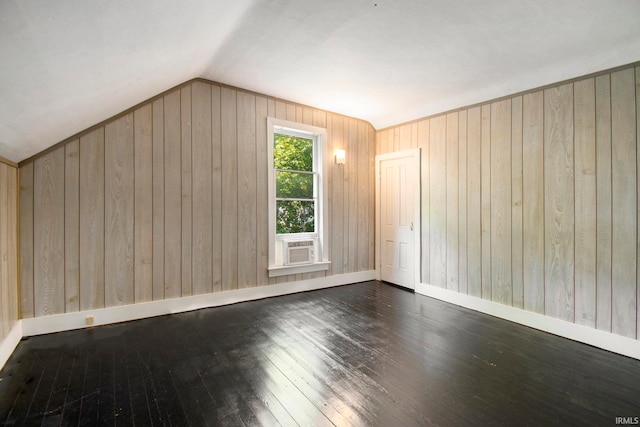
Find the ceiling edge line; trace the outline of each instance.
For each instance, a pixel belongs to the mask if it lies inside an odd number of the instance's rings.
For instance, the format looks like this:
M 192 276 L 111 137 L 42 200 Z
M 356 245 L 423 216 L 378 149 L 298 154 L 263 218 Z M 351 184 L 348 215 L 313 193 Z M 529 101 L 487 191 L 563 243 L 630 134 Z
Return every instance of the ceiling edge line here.
M 0 156 L 0 163 L 16 168 L 19 168 L 18 163 L 12 161 L 4 157 Z
M 634 62 L 619 66 L 590 73 L 577 77 L 567 79 L 537 87 L 513 93 L 499 97 L 474 103 L 432 114 L 381 128 L 375 131 L 379 132 L 392 129 L 398 127 L 407 125 L 461 111 L 470 109 L 516 97 L 525 95 L 580 81 L 591 78 L 595 78 L 604 75 L 640 66 L 640 60 Z
M 64 146 L 69 143 L 78 139 L 113 121 L 125 116 L 131 113 L 145 105 L 163 97 L 172 92 L 178 90 L 195 82 L 200 82 L 226 88 L 272 99 L 276 101 L 282 101 L 287 103 L 320 111 L 337 116 L 358 120 L 367 124 L 375 131 L 375 127 L 367 120 L 330 111 L 270 95 L 257 92 L 200 77 L 196 77 L 188 80 L 138 103 L 83 130 L 72 135 L 37 153 L 16 163 L 7 159 L 10 165 L 17 167 L 21 167 L 26 164 L 35 162 L 38 159 Z
M 272 95 L 251 90 L 228 84 L 213 80 L 198 77 L 192 80 L 208 83 L 254 95 L 265 97 L 278 101 L 282 101 L 287 103 L 320 111 L 337 116 L 359 120 L 368 124 L 375 129 L 375 127 L 367 120 L 363 118 L 348 115 L 306 104 L 301 103 Z

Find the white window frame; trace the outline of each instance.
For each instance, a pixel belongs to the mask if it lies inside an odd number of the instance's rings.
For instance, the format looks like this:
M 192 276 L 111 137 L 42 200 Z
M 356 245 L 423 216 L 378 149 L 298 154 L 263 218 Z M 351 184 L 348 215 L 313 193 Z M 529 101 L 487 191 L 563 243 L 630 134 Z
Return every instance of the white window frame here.
M 268 117 L 267 122 L 268 195 L 268 211 L 269 262 L 268 267 L 269 277 L 273 277 L 327 270 L 329 266 L 328 229 L 327 223 L 328 219 L 328 174 L 331 159 L 325 146 L 327 142 L 327 133 L 326 129 L 309 125 Z M 276 235 L 276 186 L 274 162 L 274 133 L 284 132 L 306 138 L 311 138 L 314 142 L 313 156 L 314 171 L 317 175 L 315 189 L 316 203 L 315 232 L 311 233 L 281 234 Z M 285 241 L 294 241 L 297 240 L 315 240 L 315 251 L 314 261 L 308 264 L 296 265 L 284 265 L 282 250 Z

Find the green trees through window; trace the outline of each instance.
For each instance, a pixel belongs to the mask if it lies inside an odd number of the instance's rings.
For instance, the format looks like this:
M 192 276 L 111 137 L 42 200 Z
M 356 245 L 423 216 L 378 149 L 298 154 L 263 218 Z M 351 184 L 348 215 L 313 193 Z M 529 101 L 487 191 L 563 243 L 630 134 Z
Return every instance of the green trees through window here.
M 274 166 L 276 178 L 276 234 L 315 232 L 315 190 L 316 174 L 313 167 L 313 155 L 314 143 L 313 139 L 274 133 Z

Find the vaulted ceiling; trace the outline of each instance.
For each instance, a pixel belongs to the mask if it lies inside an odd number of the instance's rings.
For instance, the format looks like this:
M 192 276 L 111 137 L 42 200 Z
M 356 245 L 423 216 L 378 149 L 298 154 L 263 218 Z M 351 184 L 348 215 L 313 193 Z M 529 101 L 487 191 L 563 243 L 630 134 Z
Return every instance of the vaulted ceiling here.
M 200 77 L 367 120 L 380 128 L 640 60 L 640 1 L 630 0 L 255 0 L 56 0 L 1 0 L 0 5 L 0 156 L 18 162 L 111 116 L 189 79 Z

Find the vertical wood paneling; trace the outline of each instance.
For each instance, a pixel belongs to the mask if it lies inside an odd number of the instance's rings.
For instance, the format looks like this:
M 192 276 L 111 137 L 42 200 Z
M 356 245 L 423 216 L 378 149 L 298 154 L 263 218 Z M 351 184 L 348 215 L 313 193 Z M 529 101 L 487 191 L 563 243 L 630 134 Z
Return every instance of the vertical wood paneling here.
M 393 151 L 393 129 L 388 129 L 384 131 L 383 130 L 381 142 L 383 153 L 389 153 Z
M 213 195 L 211 191 L 212 185 L 212 152 L 211 89 L 210 85 L 200 82 L 195 82 L 192 87 L 192 137 L 192 163 L 193 231 L 192 265 L 193 283 L 193 293 L 197 295 L 212 292 L 212 239 L 213 235 L 212 226 L 212 211 Z
M 469 109 L 467 116 L 467 156 L 468 160 L 467 171 L 467 232 L 468 294 L 477 297 L 482 297 L 482 243 L 481 220 L 481 170 L 480 166 L 481 152 L 481 111 L 480 107 Z
M 182 250 L 181 246 L 182 238 L 181 226 L 182 222 L 181 198 L 182 193 L 181 152 L 181 94 L 179 89 L 164 97 L 164 288 L 165 298 L 181 297 L 182 288 L 181 284 L 182 276 Z
M 422 283 L 430 283 L 429 271 L 430 271 L 430 120 L 421 120 L 418 124 L 418 143 L 421 150 L 421 181 L 422 179 L 421 191 L 421 278 Z
M 141 302 L 151 301 L 153 297 L 153 171 L 153 142 L 152 138 L 153 114 L 151 103 L 134 111 L 134 198 L 135 202 L 134 213 L 134 302 Z
M 459 111 L 458 150 L 458 180 L 459 184 L 458 201 L 458 242 L 459 254 L 458 271 L 459 293 L 468 294 L 468 259 L 467 250 L 468 246 L 467 241 L 467 143 L 467 110 Z
M 104 127 L 98 129 L 80 138 L 80 279 L 80 310 L 86 310 L 104 307 L 104 233 L 105 227 L 104 220 Z
M 481 183 L 481 210 L 480 214 L 481 222 L 481 247 L 482 277 L 481 281 L 482 287 L 482 298 L 492 300 L 491 258 L 492 254 L 491 249 L 491 164 L 491 105 L 482 105 L 481 112 L 481 138 L 480 161 Z
M 637 205 L 637 171 L 635 79 L 633 68 L 611 73 L 612 159 L 612 270 L 612 333 L 634 338 L 636 337 L 637 269 L 637 222 L 638 218 Z
M 332 274 L 343 274 L 343 249 L 344 231 L 340 226 L 342 223 L 344 184 L 345 170 L 344 165 L 337 165 L 333 164 L 333 186 L 332 190 L 333 200 L 331 204 L 332 227 L 331 232 L 331 260 L 332 258 L 331 268 Z M 345 138 L 343 127 L 344 120 L 342 116 L 336 115 L 330 115 L 332 119 L 329 136 L 332 140 L 334 150 L 340 149 L 344 149 Z
M 9 221 L 8 215 L 9 207 L 9 183 L 8 172 L 9 167 L 0 161 L 0 343 L 9 332 L 12 324 L 9 314 L 11 302 L 10 301 L 9 290 L 11 286 L 9 274 L 9 250 L 8 243 Z
M 286 103 L 280 100 L 276 100 L 275 103 L 275 117 L 280 119 L 287 120 L 287 107 Z
M 152 140 L 153 162 L 152 166 L 153 184 L 153 218 L 152 222 L 153 238 L 153 300 L 161 300 L 165 298 L 164 281 L 164 248 L 165 244 L 164 227 L 165 218 L 164 159 L 164 97 L 153 102 L 152 107 Z
M 385 154 L 389 152 L 388 146 L 389 136 L 389 131 L 390 130 L 387 129 L 380 131 L 377 136 L 379 147 L 379 151 L 378 149 L 377 154 Z
M 354 168 L 353 162 L 345 162 L 345 163 L 342 167 L 344 173 L 342 185 L 343 187 L 342 199 L 343 205 L 341 223 L 342 221 L 342 229 L 344 234 L 342 251 L 342 257 L 339 261 L 342 263 L 341 270 L 344 274 L 350 272 L 349 267 L 349 243 L 351 238 L 350 219 L 349 215 L 351 204 L 350 184 L 352 171 Z M 346 152 L 351 152 L 350 118 L 344 118 L 342 131 L 344 148 Z M 394 149 L 396 144 L 394 141 Z
M 18 170 L 14 166 L 6 164 L 0 161 L 0 343 L 8 335 L 18 320 L 19 314 L 19 304 L 17 295 L 19 286 L 18 279 L 18 222 L 17 213 L 18 205 Z
M 308 107 L 304 106 L 306 107 L 303 107 L 303 114 L 302 123 L 312 125 L 314 124 L 314 111 L 312 108 Z
M 20 262 L 20 312 L 21 318 L 29 318 L 34 317 L 34 272 L 33 268 L 34 234 L 34 163 L 29 163 L 19 168 L 19 183 L 20 187 L 19 200 L 19 208 Z
M 26 316 L 100 308 L 274 283 L 267 275 L 268 239 L 266 179 L 267 163 L 266 117 L 277 116 L 329 129 L 327 147 L 331 152 L 334 146 L 347 149 L 349 162 L 346 167 L 331 165 L 329 188 L 331 235 L 327 245 L 334 250 L 331 274 L 372 269 L 374 261 L 373 208 L 375 130 L 365 122 L 238 90 L 198 81 L 172 90 L 124 115 L 108 121 L 82 137 L 21 166 L 22 243 L 23 305 Z M 407 147 L 418 146 L 418 126 L 411 124 L 404 133 Z M 327 272 L 283 276 L 279 282 L 325 277 Z M 34 281 L 34 259 L 40 271 Z
M 330 149 L 347 148 L 347 167 L 332 165 L 329 185 L 332 274 L 365 269 L 373 254 L 372 216 L 373 164 L 372 130 L 364 123 L 314 109 L 197 81 L 137 109 L 125 135 L 114 137 L 130 154 L 126 173 L 116 173 L 122 166 L 109 137 L 127 116 L 121 117 L 20 168 L 20 287 L 22 316 L 97 308 L 109 305 L 214 291 L 267 283 L 266 266 L 266 191 L 259 190 L 266 180 L 266 115 L 328 127 Z M 547 314 L 637 338 L 638 179 L 638 70 L 628 69 L 533 93 L 491 104 L 443 116 L 386 129 L 375 134 L 376 153 L 419 147 L 423 148 L 422 183 L 422 278 L 428 283 L 444 287 L 457 283 L 457 290 L 500 301 L 510 291 L 513 305 L 533 311 Z M 134 248 L 124 258 L 124 276 L 134 271 L 133 280 L 124 279 L 121 292 L 111 284 L 117 274 L 107 268 L 108 283 L 105 287 L 105 259 L 119 260 L 110 241 L 113 228 L 129 221 L 128 231 L 115 239 Z M 497 285 L 503 267 L 512 271 L 509 290 Z M 504 124 L 498 106 L 511 101 L 509 125 Z M 510 223 L 506 230 L 496 224 L 501 209 Z M 242 223 L 256 230 L 249 244 Z M 123 217 L 118 209 L 129 202 L 133 208 Z M 124 182 L 133 201 L 119 195 Z M 74 273 L 74 253 L 79 258 L 79 273 Z M 256 270 L 245 276 L 245 262 Z M 316 275 L 297 275 L 282 279 L 310 278 Z M 246 116 L 245 97 L 253 105 Z M 243 193 L 244 180 L 253 196 Z M 74 307 L 74 292 L 81 298 Z
M 430 285 L 447 288 L 447 265 L 446 260 L 447 238 L 447 214 L 446 210 L 447 204 L 446 194 L 447 186 L 446 163 L 446 140 L 447 120 L 446 116 L 439 116 L 430 120 L 430 136 L 429 140 L 430 154 L 430 200 L 429 204 L 430 214 Z
M 305 110 L 309 110 L 307 108 L 300 105 L 295 105 L 295 112 L 296 110 L 295 118 L 295 122 L 300 123 L 308 123 L 310 122 L 305 122 L 305 119 L 311 119 L 311 116 L 307 114 Z
M 375 130 L 373 126 L 369 126 L 369 131 L 368 144 L 370 144 L 369 157 L 368 177 L 369 179 L 369 231 L 369 262 L 368 264 L 370 269 L 375 269 L 375 153 L 373 143 L 375 136 Z M 427 129 L 425 134 L 428 136 L 429 131 Z M 428 249 L 424 250 L 428 253 Z
M 612 199 L 611 128 L 611 111 L 610 78 L 608 74 L 595 78 L 596 92 L 596 188 L 596 222 L 597 235 L 596 250 L 596 258 L 597 270 L 596 274 L 597 288 L 596 327 L 607 332 L 611 332 L 611 272 L 612 236 Z
M 134 157 L 133 142 L 133 115 L 129 114 L 110 123 L 105 126 L 105 278 L 105 306 L 114 306 L 134 303 L 134 276 L 133 271 L 134 261 L 133 244 L 134 202 L 133 161 Z
M 346 244 L 344 253 L 348 253 L 349 257 L 344 259 L 345 265 L 345 272 L 352 272 L 357 271 L 358 259 L 358 186 L 358 159 L 356 154 L 352 160 L 346 164 L 348 172 L 347 180 L 348 184 L 349 203 L 348 210 L 345 208 L 345 221 L 348 221 L 349 227 L 349 237 Z M 358 122 L 354 119 L 348 119 L 349 125 L 349 152 L 354 153 L 359 153 L 359 133 Z
M 401 151 L 400 138 L 400 127 L 394 127 L 390 132 L 390 145 L 389 147 L 391 152 Z
M 575 323 L 595 328 L 596 318 L 596 214 L 596 173 L 595 118 L 595 83 L 593 78 L 574 83 L 575 135 L 575 286 Z
M 511 230 L 511 133 L 511 99 L 502 101 L 491 104 L 491 139 L 490 156 L 491 168 L 490 172 L 491 192 L 491 292 L 493 301 L 508 305 L 512 305 L 512 285 Z
M 399 127 L 399 149 L 400 151 L 404 150 L 408 150 L 412 148 L 412 124 L 408 123 L 403 125 Z
M 544 285 L 545 281 L 544 272 L 545 247 L 544 238 L 544 118 L 544 98 L 543 91 L 523 95 L 523 267 L 524 309 L 538 313 L 544 313 Z
M 18 256 L 18 170 L 12 166 L 6 166 L 7 170 L 7 209 L 6 213 L 7 229 L 6 238 L 4 241 L 6 245 L 6 253 L 8 264 L 8 280 L 4 283 L 8 288 L 8 297 L 9 309 L 6 313 L 8 324 L 8 332 L 12 328 L 19 319 L 18 292 L 19 285 L 18 280 L 18 265 L 19 261 Z
M 459 290 L 458 272 L 459 256 L 459 248 L 458 244 L 459 234 L 458 222 L 459 184 L 458 174 L 459 158 L 458 148 L 459 143 L 458 132 L 458 113 L 451 113 L 446 116 L 446 223 L 446 269 L 447 289 L 457 291 Z
M 238 289 L 238 269 L 237 262 L 238 238 L 238 165 L 236 110 L 236 91 L 228 88 L 222 87 L 221 92 L 221 102 L 224 107 L 221 112 L 221 150 L 223 162 L 222 167 L 222 247 L 222 290 Z
M 18 310 L 17 291 L 18 287 L 17 268 L 18 261 L 17 234 L 17 169 L 0 161 L 0 342 L 8 335 L 18 319 Z
M 256 100 L 254 95 L 238 92 L 237 99 L 238 147 L 238 257 L 237 263 L 238 267 L 238 288 L 256 286 L 257 269 L 256 265 L 257 253 L 256 236 L 257 232 L 256 221 L 257 216 L 256 201 L 257 196 L 256 131 Z
M 356 160 L 358 165 L 357 191 L 358 197 L 357 212 L 355 213 L 357 221 L 357 241 L 354 250 L 357 254 L 357 265 L 353 267 L 355 271 L 364 271 L 370 269 L 368 252 L 370 239 L 369 232 L 369 214 L 370 210 L 369 205 L 368 190 L 370 187 L 368 180 L 369 170 L 369 146 L 368 125 L 364 122 L 358 121 L 358 147 Z
M 386 153 L 390 153 L 394 151 L 394 134 L 396 130 L 396 129 L 392 127 L 393 128 L 388 128 L 383 136 L 382 144 L 384 152 Z
M 545 314 L 568 321 L 574 320 L 574 187 L 573 111 L 573 84 L 569 84 L 545 90 L 544 110 L 545 202 Z
M 182 251 L 181 262 L 181 272 L 182 296 L 193 295 L 192 262 L 192 236 L 193 238 L 192 209 L 193 204 L 192 195 L 192 120 L 191 85 L 181 88 L 180 95 L 181 123 L 181 182 L 182 186 L 181 193 L 181 247 Z
M 286 120 L 292 121 L 296 122 L 296 104 L 287 103 L 285 104 L 286 116 Z
M 268 99 L 257 95 L 255 105 L 256 105 L 255 122 L 256 152 L 256 201 L 257 205 L 256 216 L 256 249 L 257 253 L 256 266 L 256 285 L 260 286 L 268 284 L 268 272 L 265 267 L 268 263 L 268 210 L 260 207 L 268 206 L 268 185 L 267 160 L 268 162 L 267 130 L 265 117 L 268 117 Z
M 65 145 L 65 225 L 64 236 L 65 254 L 64 258 L 65 264 L 65 312 L 70 312 L 79 311 L 79 288 L 80 284 L 79 279 L 79 188 L 79 140 L 75 140 Z
M 34 293 L 36 316 L 64 313 L 65 307 L 64 276 L 64 186 L 65 182 L 64 167 L 64 147 L 55 150 L 36 160 L 34 167 L 34 282 L 36 286 Z
M 348 212 L 349 206 L 349 187 L 348 183 L 349 175 L 349 166 L 347 161 L 342 165 L 334 165 L 334 172 L 336 172 L 334 184 L 337 188 L 334 189 L 336 195 L 337 209 L 332 226 L 339 235 L 335 237 L 335 242 L 340 245 L 338 252 L 339 256 L 334 257 L 338 266 L 337 270 L 341 274 L 349 272 L 345 267 L 349 254 L 348 250 L 349 230 Z M 339 141 L 334 147 L 337 149 L 343 148 L 348 154 L 350 149 L 349 142 L 349 117 L 336 116 L 332 123 L 335 137 L 334 142 Z M 393 132 L 389 136 L 389 149 L 393 151 Z
M 636 119 L 635 123 L 636 129 L 636 165 L 637 185 L 636 190 L 637 206 L 638 220 L 640 223 L 640 197 L 638 197 L 638 193 L 640 190 L 640 150 L 638 150 L 637 145 L 640 141 L 640 66 L 635 68 L 635 82 L 636 88 L 635 92 L 636 98 Z M 640 231 L 636 230 L 637 239 L 636 256 L 636 305 L 635 303 L 637 325 L 636 326 L 636 338 L 640 340 L 640 269 L 638 269 L 638 262 L 640 262 Z
M 523 216 L 522 207 L 523 199 L 522 195 L 523 189 L 523 138 L 522 115 L 522 97 L 516 97 L 512 99 L 512 114 L 511 121 L 512 125 L 511 134 L 511 189 L 512 193 L 511 198 L 511 219 L 512 231 L 511 235 L 512 283 L 513 288 L 512 292 L 513 306 L 522 309 L 524 297 L 523 278 Z
M 223 205 L 222 192 L 222 126 L 221 122 L 222 116 L 222 105 L 221 88 L 218 86 L 211 86 L 212 111 L 211 115 L 212 123 L 212 195 L 213 199 L 212 208 L 212 239 L 213 251 L 212 256 L 213 276 L 212 280 L 213 284 L 213 292 L 217 292 L 222 290 L 222 232 L 223 226 L 222 209 Z
M 435 286 L 450 286 L 457 281 L 459 292 L 637 339 L 640 328 L 640 273 L 637 268 L 640 255 L 639 211 L 640 157 L 636 142 L 640 139 L 640 67 L 636 66 L 517 96 L 448 114 L 385 129 L 376 133 L 377 154 L 411 146 L 429 147 L 423 162 L 421 182 L 423 198 L 422 281 Z M 451 147 L 453 126 L 442 118 L 458 116 L 457 153 Z M 450 240 L 452 210 L 457 216 L 457 245 Z M 453 170 L 452 155 L 457 155 L 457 171 Z M 444 252 L 440 251 L 442 238 L 446 241 Z M 457 272 L 450 267 L 457 258 Z M 452 200 L 458 200 L 457 211 Z M 459 181 L 452 185 L 454 175 Z

